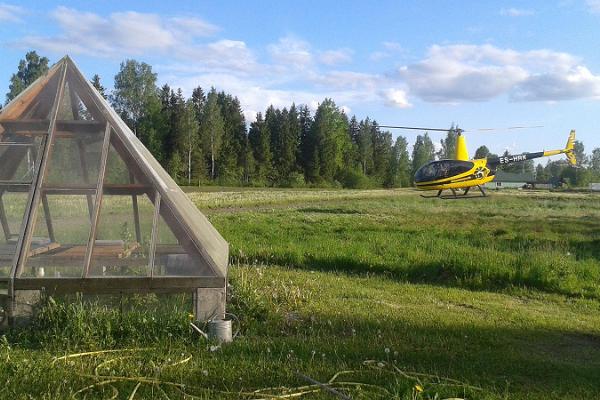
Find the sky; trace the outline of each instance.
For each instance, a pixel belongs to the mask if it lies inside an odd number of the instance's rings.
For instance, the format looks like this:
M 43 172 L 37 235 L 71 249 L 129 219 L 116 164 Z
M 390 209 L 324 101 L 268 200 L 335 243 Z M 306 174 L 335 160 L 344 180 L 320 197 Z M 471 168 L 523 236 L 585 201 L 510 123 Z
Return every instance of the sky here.
M 361 119 L 368 116 L 383 125 L 402 125 L 447 128 L 453 123 L 468 131 L 467 138 L 471 155 L 479 145 L 487 145 L 493 153 L 563 148 L 570 130 L 575 128 L 588 153 L 600 144 L 600 0 L 488 1 L 352 1 L 306 0 L 302 2 L 280 1 L 88 1 L 40 2 L 27 0 L 0 2 L 0 95 L 7 92 L 10 77 L 27 50 L 35 50 L 55 62 L 68 53 L 88 77 L 98 74 L 109 89 L 122 61 L 131 58 L 149 63 L 158 75 L 158 83 L 181 89 L 189 96 L 195 86 L 223 90 L 239 98 L 248 122 L 270 105 L 287 108 L 292 103 L 309 105 L 313 109 L 325 98 L 331 98 L 349 114 Z M 542 125 L 542 128 L 476 132 L 478 128 Z M 418 132 L 393 131 L 413 142 Z M 439 142 L 443 134 L 431 133 L 433 141 Z

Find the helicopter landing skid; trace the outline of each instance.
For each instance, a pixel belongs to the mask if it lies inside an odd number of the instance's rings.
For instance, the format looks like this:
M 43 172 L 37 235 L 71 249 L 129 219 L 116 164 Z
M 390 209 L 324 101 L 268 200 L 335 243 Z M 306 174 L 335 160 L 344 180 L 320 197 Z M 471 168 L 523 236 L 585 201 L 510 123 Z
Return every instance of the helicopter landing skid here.
M 443 190 L 439 190 L 437 194 L 433 196 L 427 196 L 421 195 L 421 197 L 426 198 L 439 198 L 444 200 L 453 199 L 464 199 L 483 198 L 488 196 L 485 191 L 480 185 L 476 185 L 482 195 L 468 195 L 470 188 L 471 187 L 467 187 L 464 192 L 465 193 L 459 194 L 457 193 L 456 189 L 450 189 L 453 195 L 442 195 Z

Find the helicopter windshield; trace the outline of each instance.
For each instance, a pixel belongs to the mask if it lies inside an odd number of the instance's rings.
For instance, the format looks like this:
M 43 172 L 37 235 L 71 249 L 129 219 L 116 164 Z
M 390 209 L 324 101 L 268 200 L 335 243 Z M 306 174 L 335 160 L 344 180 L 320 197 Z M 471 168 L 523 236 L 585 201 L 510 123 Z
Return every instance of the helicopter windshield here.
M 427 164 L 420 168 L 415 174 L 415 182 L 418 183 L 438 180 L 452 177 L 466 172 L 472 169 L 474 165 L 472 162 L 455 160 L 442 160 L 438 161 L 434 161 Z

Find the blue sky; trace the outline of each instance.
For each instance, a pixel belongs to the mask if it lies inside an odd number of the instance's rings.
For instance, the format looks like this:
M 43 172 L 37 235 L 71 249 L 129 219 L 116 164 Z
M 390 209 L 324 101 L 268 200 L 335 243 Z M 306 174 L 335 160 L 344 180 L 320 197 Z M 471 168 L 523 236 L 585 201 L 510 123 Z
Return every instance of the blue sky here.
M 485 143 L 494 151 L 532 151 L 562 147 L 570 129 L 576 129 L 588 152 L 600 145 L 600 0 L 489 1 L 345 1 L 243 1 L 121 1 L 68 1 L 59 3 L 26 1 L 0 3 L 0 93 L 6 93 L 10 76 L 27 50 L 34 49 L 54 61 L 69 53 L 88 77 L 97 72 L 109 88 L 122 60 L 132 58 L 150 63 L 159 76 L 159 82 L 182 88 L 187 95 L 197 85 L 225 90 L 239 97 L 248 120 L 271 104 L 282 107 L 294 102 L 314 107 L 327 96 L 359 118 L 370 116 L 382 124 L 446 127 L 454 122 L 465 128 L 541 125 L 545 128 L 467 135 L 470 151 Z M 416 132 L 393 132 L 404 135 L 412 142 Z

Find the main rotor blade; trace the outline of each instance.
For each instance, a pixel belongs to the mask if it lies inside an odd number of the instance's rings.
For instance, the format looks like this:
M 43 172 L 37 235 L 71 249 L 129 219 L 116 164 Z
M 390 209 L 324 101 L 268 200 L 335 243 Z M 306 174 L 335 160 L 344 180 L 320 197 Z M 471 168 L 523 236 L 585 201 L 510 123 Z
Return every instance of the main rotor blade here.
M 516 126 L 501 128 L 485 128 L 471 129 L 471 131 L 487 131 L 506 130 L 527 129 L 539 128 L 543 128 L 543 126 L 539 125 L 535 126 Z
M 382 128 L 397 129 L 412 130 L 431 131 L 449 132 L 451 129 L 433 128 L 414 127 L 404 126 L 396 126 L 382 125 L 378 125 L 378 127 Z M 462 131 L 462 129 L 455 128 L 457 129 L 453 129 L 457 131 Z

